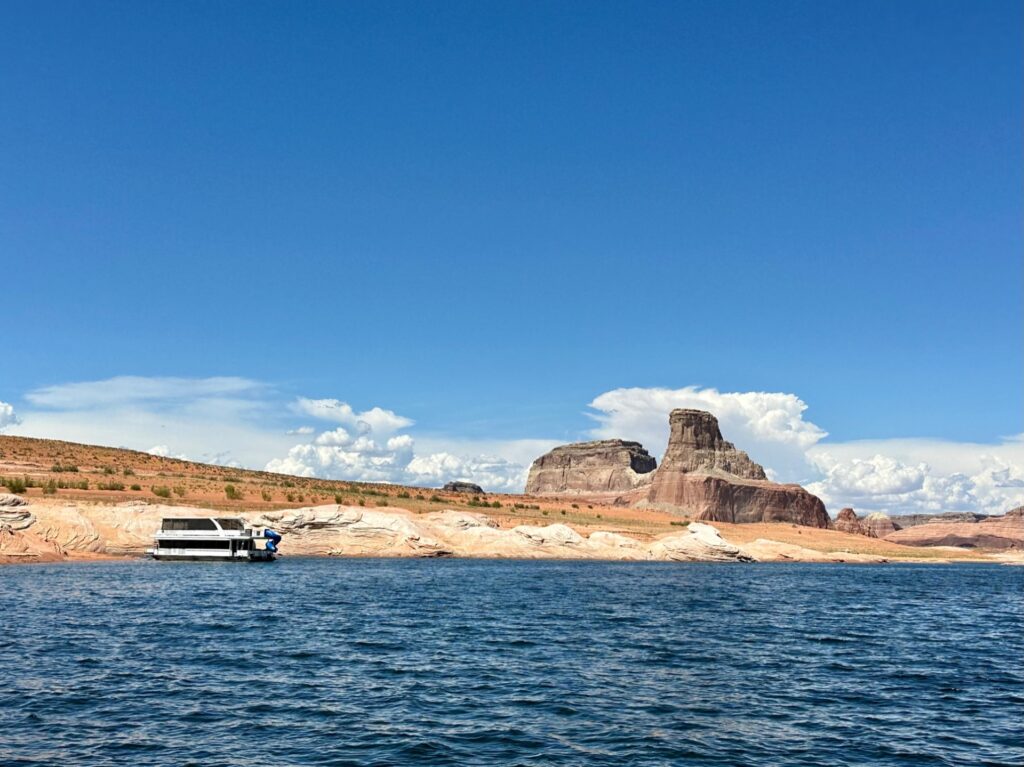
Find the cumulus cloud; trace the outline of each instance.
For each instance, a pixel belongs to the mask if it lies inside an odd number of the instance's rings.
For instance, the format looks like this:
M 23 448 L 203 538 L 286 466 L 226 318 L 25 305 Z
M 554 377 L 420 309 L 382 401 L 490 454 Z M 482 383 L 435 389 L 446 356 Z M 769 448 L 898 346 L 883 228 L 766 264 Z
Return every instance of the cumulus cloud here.
M 190 460 L 186 454 L 175 453 L 166 445 L 155 445 L 144 452 L 154 456 L 184 460 Z
M 295 401 L 295 409 L 300 412 L 322 420 L 333 421 L 353 428 L 361 433 L 374 432 L 378 434 L 391 433 L 413 425 L 413 420 L 398 415 L 392 411 L 376 407 L 357 413 L 348 403 L 335 399 L 312 399 L 300 397 Z
M 892 514 L 966 511 L 997 514 L 1024 503 L 1024 442 L 1018 437 L 990 445 L 934 440 L 881 440 L 820 445 L 810 451 L 809 456 L 820 471 L 820 478 L 808 485 L 808 489 L 821 497 L 830 507 L 849 506 L 866 511 L 878 511 Z
M 288 430 L 286 432 L 287 435 L 310 435 L 316 432 L 315 427 L 309 426 L 302 426 L 297 428 Z
M 651 388 L 620 388 L 601 394 L 589 404 L 597 412 L 590 415 L 599 423 L 590 433 L 597 438 L 622 438 L 640 441 L 657 458 L 663 454 L 668 438 L 668 415 L 674 408 L 693 408 L 709 411 L 717 417 L 724 437 L 746 451 L 756 461 L 763 464 L 772 478 L 799 481 L 808 477 L 813 468 L 807 459 L 807 450 L 828 435 L 825 431 L 802 416 L 808 406 L 795 394 L 764 392 L 721 392 L 716 389 L 690 386 L 679 389 Z
M 0 433 L 7 427 L 17 425 L 21 423 L 21 421 L 16 414 L 13 406 L 6 402 L 0 401 Z
M 300 400 L 305 413 L 322 412 L 329 414 L 325 419 L 347 423 L 354 433 L 342 426 L 322 432 L 310 442 L 293 446 L 285 457 L 271 460 L 265 465 L 267 471 L 310 477 L 427 486 L 437 486 L 452 480 L 472 481 L 491 491 L 520 492 L 525 484 L 526 466 L 497 456 L 485 455 L 466 456 L 444 451 L 424 454 L 416 454 L 414 440 L 410 434 L 393 434 L 397 430 L 412 424 L 411 420 L 377 407 L 357 414 L 345 403 L 335 400 Z

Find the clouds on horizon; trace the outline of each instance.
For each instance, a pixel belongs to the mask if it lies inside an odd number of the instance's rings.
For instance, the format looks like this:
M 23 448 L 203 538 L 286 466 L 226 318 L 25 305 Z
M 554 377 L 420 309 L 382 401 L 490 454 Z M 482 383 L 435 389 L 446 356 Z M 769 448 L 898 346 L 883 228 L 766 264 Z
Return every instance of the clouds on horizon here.
M 469 440 L 450 435 L 412 435 L 415 420 L 377 405 L 361 411 L 340 399 L 286 398 L 266 383 L 238 377 L 189 378 L 121 376 L 110 379 L 44 387 L 25 394 L 26 409 L 0 402 L 0 428 L 18 434 L 128 447 L 206 462 L 329 478 L 435 486 L 454 479 L 473 481 L 492 491 L 521 492 L 530 461 L 558 443 L 551 439 Z M 1024 434 L 987 444 L 918 439 L 896 439 L 829 442 L 827 431 L 805 417 L 808 405 L 796 394 L 777 392 L 727 392 L 691 386 L 680 388 L 620 388 L 600 394 L 591 403 L 589 437 L 636 439 L 660 460 L 668 437 L 668 413 L 677 406 L 708 410 L 717 416 L 724 436 L 764 466 L 774 480 L 799 482 L 823 499 L 831 511 L 849 505 L 863 511 L 898 513 L 971 510 L 997 514 L 1024 502 Z

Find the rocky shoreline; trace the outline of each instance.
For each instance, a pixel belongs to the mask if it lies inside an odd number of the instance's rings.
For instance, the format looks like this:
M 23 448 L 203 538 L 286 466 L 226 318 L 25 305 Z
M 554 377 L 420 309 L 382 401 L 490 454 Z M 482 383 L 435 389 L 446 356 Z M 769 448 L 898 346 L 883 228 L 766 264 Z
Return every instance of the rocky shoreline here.
M 728 540 L 714 525 L 698 522 L 680 523 L 681 530 L 644 539 L 612 531 L 581 532 L 566 524 L 501 526 L 487 515 L 449 509 L 420 514 L 394 507 L 372 509 L 332 504 L 295 509 L 239 514 L 252 524 L 271 527 L 286 536 L 282 549 L 286 555 L 341 557 L 436 557 L 701 562 L 828 562 L 879 563 L 891 561 L 945 561 L 933 551 L 916 554 L 912 548 L 893 556 L 846 550 L 832 550 L 762 537 L 739 544 Z M 6 505 L 0 506 L 0 563 L 54 562 L 142 556 L 150 546 L 162 516 L 217 516 L 226 513 L 210 509 L 135 502 L 118 504 L 29 503 L 4 495 Z M 836 543 L 847 543 L 852 536 L 804 527 L 809 534 L 840 536 Z M 987 559 L 979 554 L 972 561 L 1003 561 L 1007 557 Z M 791 526 L 779 526 L 781 533 Z

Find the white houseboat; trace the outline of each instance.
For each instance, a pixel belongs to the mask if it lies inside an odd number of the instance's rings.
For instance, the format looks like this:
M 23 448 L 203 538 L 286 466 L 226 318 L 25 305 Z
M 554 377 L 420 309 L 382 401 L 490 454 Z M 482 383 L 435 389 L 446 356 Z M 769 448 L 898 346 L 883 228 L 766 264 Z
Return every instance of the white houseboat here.
M 156 535 L 155 546 L 149 553 L 157 560 L 268 562 L 275 560 L 281 536 L 268 528 L 246 527 L 244 520 L 230 517 L 171 517 L 162 519 L 161 528 Z

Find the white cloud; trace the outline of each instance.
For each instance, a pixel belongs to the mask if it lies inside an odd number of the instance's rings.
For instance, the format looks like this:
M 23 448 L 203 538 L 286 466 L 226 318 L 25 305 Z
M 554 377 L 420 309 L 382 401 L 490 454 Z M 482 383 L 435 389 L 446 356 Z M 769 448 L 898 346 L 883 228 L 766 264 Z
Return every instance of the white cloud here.
M 145 452 L 151 455 L 168 458 L 173 458 L 183 460 L 190 460 L 186 454 L 174 454 L 167 445 L 156 445 L 145 451 Z
M 724 437 L 746 452 L 757 462 L 763 464 L 773 478 L 797 481 L 808 477 L 813 468 L 807 461 L 806 451 L 828 435 L 819 426 L 802 418 L 807 405 L 795 394 L 762 392 L 720 392 L 716 389 L 692 387 L 677 389 L 651 388 L 621 388 L 601 394 L 589 404 L 598 413 L 591 415 L 599 424 L 590 433 L 596 438 L 621 438 L 639 441 L 660 460 L 668 440 L 668 415 L 674 408 L 694 408 L 709 411 L 717 417 Z
M 286 432 L 287 435 L 310 435 L 316 432 L 315 427 L 309 426 L 302 426 L 297 428 L 288 430 Z
M 1019 436 L 993 444 L 963 443 L 949 441 L 901 439 L 825 444 L 813 448 L 808 455 L 822 473 L 820 479 L 808 485 L 808 489 L 823 499 L 829 507 L 849 506 L 866 511 L 879 511 L 892 514 L 961 511 L 997 514 L 1024 503 L 1024 440 Z
M 377 407 L 361 412 L 356 412 L 348 403 L 335 399 L 311 399 L 299 397 L 295 403 L 295 408 L 300 412 L 322 420 L 332 421 L 354 428 L 361 433 L 372 431 L 378 434 L 391 433 L 413 425 L 414 421 L 387 410 Z
M 213 398 L 248 396 L 258 393 L 266 387 L 262 383 L 239 377 L 221 377 L 199 378 L 120 376 L 104 380 L 70 383 L 43 387 L 28 393 L 25 400 L 35 406 L 68 410 L 99 408 L 146 402 L 164 404 Z
M 19 425 L 21 421 L 16 414 L 13 406 L 6 402 L 0 401 L 0 432 L 10 426 Z
M 390 418 L 381 421 L 384 431 L 379 437 L 368 421 L 355 415 L 348 422 L 357 424 L 361 431 L 355 437 L 342 427 L 322 432 L 312 442 L 293 446 L 284 458 L 270 460 L 265 466 L 267 471 L 310 477 L 403 484 L 418 486 L 438 486 L 455 479 L 472 481 L 491 491 L 519 492 L 525 484 L 526 466 L 499 456 L 479 455 L 459 455 L 443 451 L 417 455 L 413 436 L 406 434 L 388 435 L 398 421 Z

